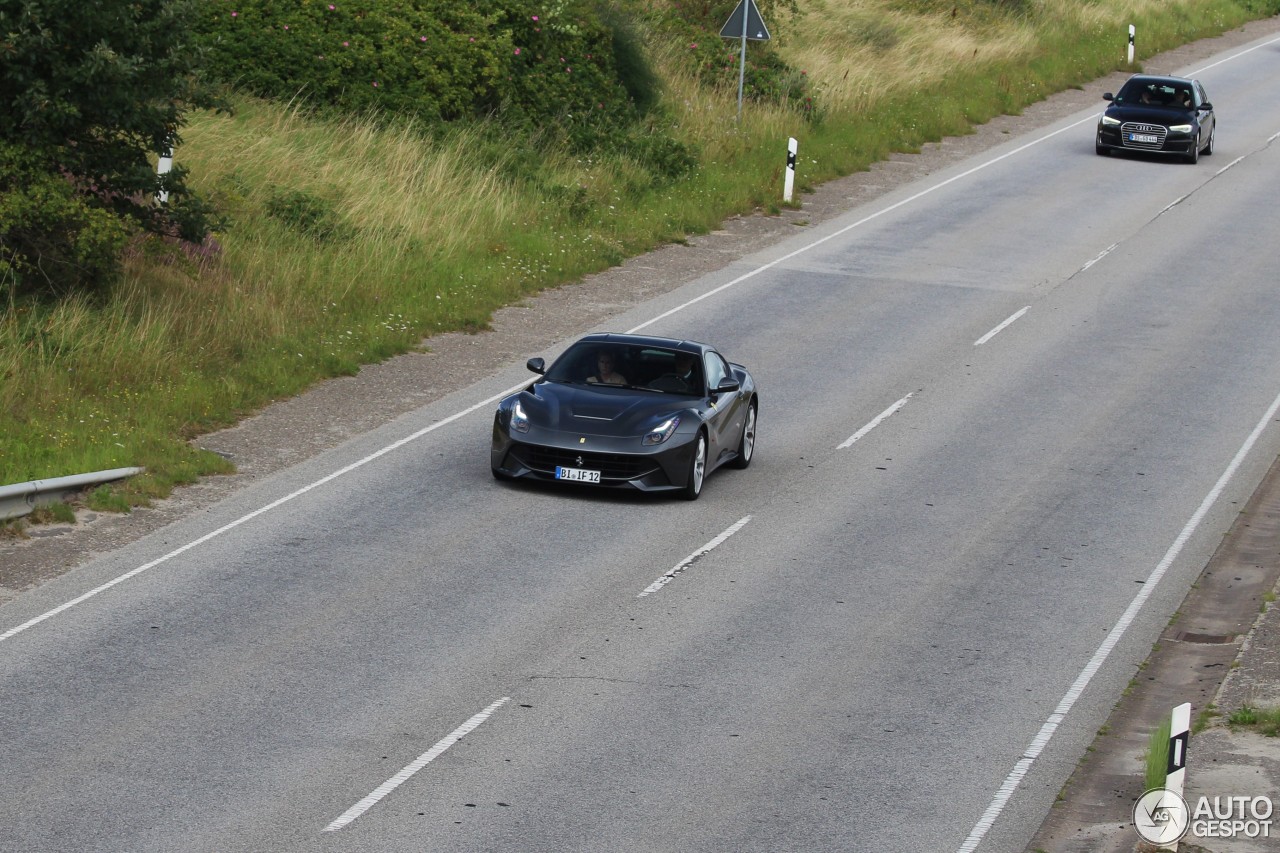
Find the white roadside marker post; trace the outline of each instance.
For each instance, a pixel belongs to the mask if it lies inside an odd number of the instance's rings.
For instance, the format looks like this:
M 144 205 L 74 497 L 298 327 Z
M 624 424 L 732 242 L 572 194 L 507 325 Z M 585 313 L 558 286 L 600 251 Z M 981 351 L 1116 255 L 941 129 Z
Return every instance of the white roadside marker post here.
M 166 143 L 165 149 L 160 153 L 157 165 L 157 175 L 161 178 L 171 171 L 173 162 L 171 145 Z M 166 190 L 162 190 L 157 193 L 157 199 L 160 204 L 167 204 L 169 194 Z
M 1182 799 L 1184 791 L 1191 711 L 1191 703 L 1185 703 L 1174 708 L 1171 715 L 1171 726 L 1168 753 L 1167 773 L 1164 789 Z M 1171 844 L 1160 847 L 1165 850 L 1177 851 L 1179 842 L 1175 840 Z
M 794 183 L 794 178 L 796 163 L 796 157 L 798 149 L 798 141 L 794 138 L 789 138 L 788 145 L 788 151 L 786 169 L 784 183 L 784 203 L 790 203 L 792 199 Z
M 1128 39 L 1127 58 L 1128 64 L 1132 65 L 1134 61 L 1135 46 L 1135 35 L 1136 31 L 1135 26 L 1131 24 L 1128 29 L 1129 33 Z

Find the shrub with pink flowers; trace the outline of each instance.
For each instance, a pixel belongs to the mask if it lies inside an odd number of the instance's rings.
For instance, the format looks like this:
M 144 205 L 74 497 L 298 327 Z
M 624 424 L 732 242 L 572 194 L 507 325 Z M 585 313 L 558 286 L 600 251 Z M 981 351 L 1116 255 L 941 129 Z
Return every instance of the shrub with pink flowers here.
M 492 31 L 496 14 L 482 3 L 459 3 L 446 0 L 367 0 L 360 2 L 298 0 L 209 0 L 196 27 L 207 53 L 210 73 L 216 78 L 258 95 L 279 99 L 299 98 L 316 106 L 359 112 L 373 107 L 384 112 L 447 121 L 474 116 L 497 104 L 508 41 Z

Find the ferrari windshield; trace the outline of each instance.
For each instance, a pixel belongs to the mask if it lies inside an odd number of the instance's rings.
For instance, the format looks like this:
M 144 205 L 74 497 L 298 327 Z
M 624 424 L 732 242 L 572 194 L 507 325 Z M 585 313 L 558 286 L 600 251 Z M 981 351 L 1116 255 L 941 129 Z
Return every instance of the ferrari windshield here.
M 697 353 L 652 346 L 622 345 L 588 341 L 583 341 L 576 344 L 559 357 L 546 373 L 546 379 L 555 382 L 638 388 L 669 393 L 702 395 L 704 386 L 702 365 Z

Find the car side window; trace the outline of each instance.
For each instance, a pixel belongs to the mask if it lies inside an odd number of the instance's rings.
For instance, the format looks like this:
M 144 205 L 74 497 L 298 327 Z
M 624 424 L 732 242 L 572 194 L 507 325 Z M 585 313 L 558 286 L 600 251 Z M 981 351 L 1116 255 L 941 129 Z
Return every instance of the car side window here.
M 712 393 L 721 382 L 730 375 L 727 366 L 722 358 L 717 353 L 709 352 L 705 356 L 704 362 L 706 369 L 708 385 Z

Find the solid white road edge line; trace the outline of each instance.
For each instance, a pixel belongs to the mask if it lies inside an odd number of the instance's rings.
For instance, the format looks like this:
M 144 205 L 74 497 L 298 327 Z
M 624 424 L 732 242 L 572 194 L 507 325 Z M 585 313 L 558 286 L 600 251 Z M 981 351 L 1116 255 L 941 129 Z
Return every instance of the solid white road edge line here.
M 718 546 L 743 527 L 751 520 L 752 516 L 747 515 L 731 526 L 701 548 L 687 557 L 666 573 L 659 578 L 636 597 L 640 598 L 645 597 L 659 590 L 690 566 L 694 561 Z
M 633 334 L 663 319 L 716 294 L 733 287 L 757 275 L 897 209 L 913 202 L 935 191 L 976 173 L 1063 133 L 1072 130 L 1080 125 L 1096 120 L 1096 114 L 1054 131 L 929 187 L 905 199 L 901 200 L 779 258 L 751 270 L 728 282 L 628 330 L 627 334 Z
M 975 342 L 973 346 L 981 346 L 990 340 L 1000 332 L 1024 315 L 1029 310 L 1031 306 L 1025 306 L 1006 319 Z
M 510 701 L 510 697 L 503 697 L 472 717 L 372 792 L 327 826 L 324 831 L 329 832 L 341 829 L 359 817 L 366 811 L 444 752 L 463 737 L 475 729 L 493 714 L 501 706 Z
M 1191 72 L 1190 76 L 1194 78 L 1206 71 L 1219 65 L 1232 61 L 1255 51 L 1274 44 L 1280 41 L 1280 36 L 1237 53 L 1211 64 Z
M 902 408 L 915 393 L 911 392 L 893 404 L 870 422 L 861 428 L 848 439 L 837 447 L 838 450 L 846 449 L 862 438 L 886 419 Z
M 1130 626 L 1160 580 L 1203 520 L 1268 424 L 1280 409 L 1280 395 L 1278 395 L 1153 571 L 1143 584 L 1142 588 L 1071 686 L 998 790 L 994 798 L 957 853 L 972 853 L 992 826 L 1017 788 L 1086 687 Z
M 241 517 L 158 558 L 113 579 L 57 607 L 0 634 L 0 643 L 105 591 L 233 529 L 292 500 L 367 464 L 396 449 L 499 400 L 523 388 L 528 383 L 522 383 L 430 425 L 320 479 Z

